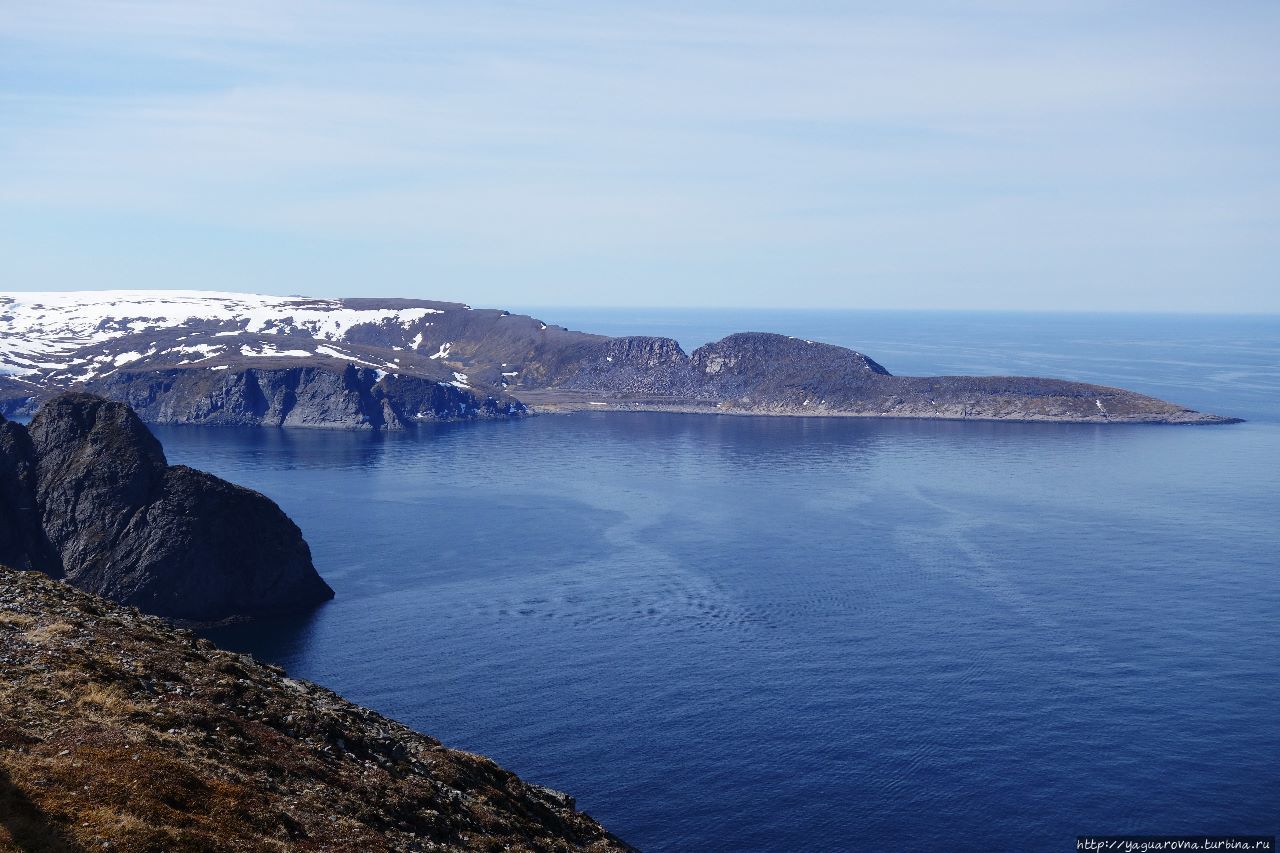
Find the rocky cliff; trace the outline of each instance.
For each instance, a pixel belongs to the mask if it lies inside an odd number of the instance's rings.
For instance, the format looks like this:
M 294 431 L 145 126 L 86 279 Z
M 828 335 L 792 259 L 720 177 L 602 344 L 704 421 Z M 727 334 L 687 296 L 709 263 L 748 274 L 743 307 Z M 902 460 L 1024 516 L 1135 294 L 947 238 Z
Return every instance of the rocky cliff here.
M 417 422 L 501 418 L 526 414 L 526 408 L 519 400 L 477 394 L 459 385 L 408 375 L 393 375 L 348 364 L 337 366 L 239 368 L 215 371 L 174 368 L 120 371 L 88 385 L 96 393 L 128 403 L 145 420 L 153 423 L 258 426 L 292 426 L 384 430 L 399 430 Z
M 81 388 L 131 403 L 146 420 L 157 422 L 398 429 L 423 421 L 513 417 L 526 413 L 526 403 L 542 410 L 589 407 L 802 415 L 1095 422 L 1221 423 L 1234 421 L 1116 388 L 1032 377 L 898 377 L 864 354 L 841 347 L 766 333 L 737 333 L 686 354 L 675 340 L 652 337 L 611 338 L 560 328 L 531 317 L 451 303 L 415 300 L 327 299 L 179 292 L 0 294 L 0 411 L 22 411 L 65 388 Z
M 307 608 L 334 595 L 314 569 L 308 547 L 296 525 L 267 497 L 184 466 L 169 466 L 158 441 L 128 406 L 86 394 L 68 393 L 47 401 L 27 427 L 0 419 L 0 563 L 36 569 L 84 589 L 159 615 L 201 622 Z
M 594 358 L 584 361 L 573 374 L 556 384 L 558 389 L 621 398 L 636 397 L 698 400 L 715 403 L 734 400 L 767 403 L 809 388 L 837 388 L 861 385 L 873 377 L 889 377 L 888 371 L 865 355 L 846 348 L 767 333 L 739 333 L 703 346 L 687 356 L 676 341 L 664 338 L 634 337 L 611 339 Z
M 452 749 L 312 684 L 287 678 L 283 671 L 222 650 L 164 623 L 34 573 L 0 568 L 0 849 L 52 851 L 306 851 L 621 851 L 630 849 L 576 807 L 570 796 L 524 781 L 485 758 Z

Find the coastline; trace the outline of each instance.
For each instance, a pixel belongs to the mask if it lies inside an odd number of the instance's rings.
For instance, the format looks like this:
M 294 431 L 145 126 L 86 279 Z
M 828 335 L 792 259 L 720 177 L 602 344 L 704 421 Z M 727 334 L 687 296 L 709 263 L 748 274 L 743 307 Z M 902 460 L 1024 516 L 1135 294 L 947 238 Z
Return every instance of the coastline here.
M 1114 425 L 1201 426 L 1221 426 L 1244 423 L 1245 419 L 1191 411 L 1168 417 L 1106 417 L 1038 416 L 1024 413 L 1009 416 L 920 412 L 916 411 L 895 412 L 891 411 L 877 412 L 855 411 L 816 407 L 802 409 L 787 406 L 765 407 L 741 407 L 719 403 L 684 400 L 668 403 L 645 400 L 606 400 L 586 399 L 589 395 L 573 395 L 560 392 L 536 392 L 523 394 L 520 399 L 528 406 L 530 415 L 567 414 L 581 412 L 637 412 L 741 416 L 811 418 L 845 418 L 1000 423 L 1052 423 Z

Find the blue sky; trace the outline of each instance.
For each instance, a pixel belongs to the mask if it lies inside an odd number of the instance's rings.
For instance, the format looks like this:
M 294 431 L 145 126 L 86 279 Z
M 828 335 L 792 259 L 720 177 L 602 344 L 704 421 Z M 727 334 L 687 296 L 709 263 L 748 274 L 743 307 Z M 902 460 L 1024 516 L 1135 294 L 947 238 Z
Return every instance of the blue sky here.
M 389 2 L 12 0 L 0 14 L 0 289 L 207 288 L 321 295 L 397 295 L 461 300 L 477 305 L 646 305 L 1280 312 L 1280 3 L 957 0 L 953 2 Z

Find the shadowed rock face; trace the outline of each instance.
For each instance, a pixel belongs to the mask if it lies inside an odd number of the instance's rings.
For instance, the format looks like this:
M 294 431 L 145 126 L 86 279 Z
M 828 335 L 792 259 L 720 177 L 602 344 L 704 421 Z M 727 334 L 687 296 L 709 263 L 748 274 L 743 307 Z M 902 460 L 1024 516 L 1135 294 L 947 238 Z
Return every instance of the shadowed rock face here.
M 42 527 L 40 513 L 36 503 L 36 454 L 27 430 L 19 424 L 6 421 L 0 416 L 0 562 L 19 568 L 52 570 L 57 563 Z
M 5 421 L 0 427 L 0 562 L 37 569 L 89 591 L 158 615 L 199 622 L 305 608 L 332 597 L 333 592 L 314 570 L 309 549 L 296 525 L 267 497 L 184 466 L 169 466 L 159 443 L 129 407 L 88 394 L 59 395 L 44 405 L 27 428 Z
M 473 420 L 524 415 L 525 406 L 512 398 L 501 400 L 431 378 L 390 375 L 348 364 L 342 367 L 327 365 L 271 369 L 254 368 L 218 371 L 175 369 L 120 372 L 94 385 L 93 391 L 128 403 L 145 420 L 152 423 L 254 426 L 291 426 L 337 428 L 359 430 L 399 430 L 421 421 Z

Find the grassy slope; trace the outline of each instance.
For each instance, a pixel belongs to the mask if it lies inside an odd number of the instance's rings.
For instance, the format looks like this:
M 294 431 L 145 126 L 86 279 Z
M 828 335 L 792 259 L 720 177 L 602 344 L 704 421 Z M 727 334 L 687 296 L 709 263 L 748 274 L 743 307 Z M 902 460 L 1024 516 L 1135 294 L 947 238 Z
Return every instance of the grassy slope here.
M 485 758 L 453 750 L 314 685 L 288 679 L 281 670 L 217 648 L 191 634 L 34 573 L 0 569 L 0 849 L 169 851 L 402 850 L 622 850 L 628 848 L 575 808 L 567 796 L 525 783 Z

